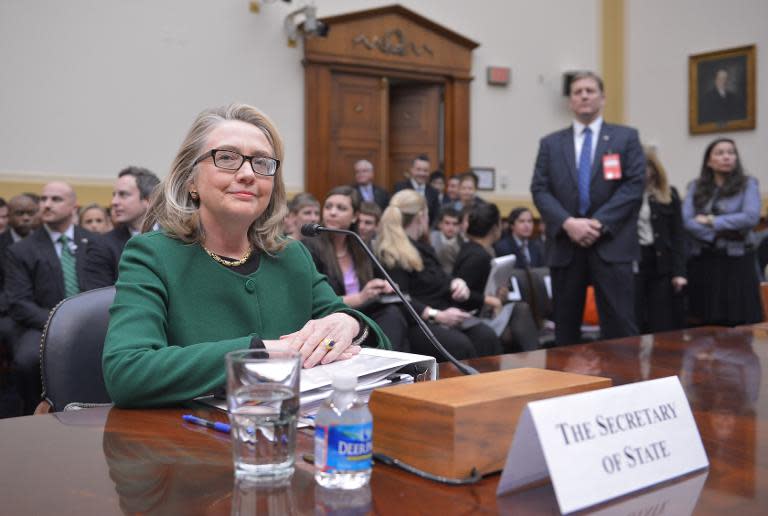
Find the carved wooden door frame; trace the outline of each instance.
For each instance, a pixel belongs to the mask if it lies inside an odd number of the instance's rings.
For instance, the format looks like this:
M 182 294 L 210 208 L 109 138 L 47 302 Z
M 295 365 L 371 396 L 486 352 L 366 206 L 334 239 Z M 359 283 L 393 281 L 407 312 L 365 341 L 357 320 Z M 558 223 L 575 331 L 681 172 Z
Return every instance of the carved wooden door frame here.
M 304 48 L 305 86 L 305 189 L 321 199 L 333 185 L 329 183 L 330 157 L 331 93 L 332 75 L 335 71 L 404 78 L 416 81 L 444 83 L 445 127 L 443 138 L 445 146 L 444 167 L 448 176 L 469 169 L 469 113 L 472 51 L 478 44 L 399 5 L 394 5 L 331 17 L 322 18 L 331 30 L 326 38 L 306 38 Z

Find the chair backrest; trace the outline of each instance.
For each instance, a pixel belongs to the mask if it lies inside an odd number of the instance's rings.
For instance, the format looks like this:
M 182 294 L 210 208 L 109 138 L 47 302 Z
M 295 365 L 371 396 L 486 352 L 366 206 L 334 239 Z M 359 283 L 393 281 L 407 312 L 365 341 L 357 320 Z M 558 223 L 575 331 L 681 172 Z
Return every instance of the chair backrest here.
M 84 292 L 64 300 L 51 311 L 41 339 L 41 373 L 43 385 L 43 397 L 51 406 L 53 411 L 62 411 L 69 403 L 99 404 L 111 402 L 104 383 L 101 357 L 109 320 L 109 309 L 115 297 L 115 287 L 111 286 Z
M 530 268 L 529 270 L 532 297 L 530 302 L 532 311 L 535 319 L 540 326 L 544 320 L 551 319 L 553 310 L 552 305 L 550 269 L 546 267 Z

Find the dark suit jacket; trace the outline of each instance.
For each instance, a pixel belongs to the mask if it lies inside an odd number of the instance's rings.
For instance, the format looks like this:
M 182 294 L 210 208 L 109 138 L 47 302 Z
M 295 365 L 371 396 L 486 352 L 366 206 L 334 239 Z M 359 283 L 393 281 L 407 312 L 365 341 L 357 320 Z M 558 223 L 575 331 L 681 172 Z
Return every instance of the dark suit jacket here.
M 373 187 L 374 202 L 380 207 L 382 211 L 388 206 L 390 197 L 387 191 L 379 187 L 374 184 Z M 357 190 L 360 195 L 361 201 L 363 200 L 361 189 L 356 185 L 351 185 Z
M 117 280 L 119 262 L 125 245 L 132 236 L 127 226 L 119 226 L 109 232 L 94 239 L 87 247 L 83 268 L 84 274 L 82 280 L 87 290 L 114 285 Z
M 483 301 L 479 303 L 471 298 L 464 302 L 458 303 L 451 298 L 451 285 L 452 277 L 444 272 L 433 248 L 428 244 L 421 242 L 410 240 L 411 244 L 415 246 L 421 256 L 424 267 L 422 271 L 407 271 L 398 266 L 386 270 L 404 294 L 408 293 L 411 297 L 412 305 L 420 315 L 427 306 L 442 310 L 454 306 L 466 310 L 482 308 Z
M 13 238 L 10 232 L 10 229 L 8 229 L 0 235 L 0 315 L 5 315 L 8 311 L 8 305 L 7 296 L 5 290 L 5 274 L 4 270 L 5 266 L 5 255 L 7 248 L 13 243 Z
M 648 197 L 651 211 L 651 223 L 654 234 L 654 241 L 653 246 L 656 253 L 656 269 L 659 274 L 686 277 L 685 248 L 685 234 L 683 228 L 681 209 L 681 202 L 677 190 L 672 188 L 671 202 L 667 204 L 661 204 L 652 196 Z
M 434 225 L 440 210 L 439 192 L 431 186 L 427 184 L 425 187 L 425 198 L 427 202 L 430 228 Z M 394 187 L 394 191 L 395 193 L 405 189 L 413 189 L 412 182 L 409 179 L 396 183 Z
M 42 329 L 47 321 L 49 311 L 65 297 L 64 281 L 60 261 L 55 248 L 45 228 L 41 227 L 26 238 L 9 246 L 6 255 L 6 291 L 10 307 L 10 316 L 22 327 Z M 81 290 L 85 290 L 83 282 L 84 273 L 83 266 L 86 248 L 95 235 L 75 225 L 74 235 L 77 248 L 75 257 L 79 283 Z
M 590 207 L 585 217 L 597 219 L 603 226 L 603 234 L 591 248 L 605 261 L 615 263 L 626 263 L 639 259 L 639 245 L 637 235 L 637 217 L 644 189 L 645 159 L 637 131 L 629 127 L 610 124 L 603 122 L 594 155 L 590 188 Z M 551 266 L 562 267 L 570 264 L 575 246 L 561 226 L 568 217 L 579 217 L 578 210 L 579 201 L 578 176 L 573 137 L 573 126 L 545 136 L 541 141 L 531 186 L 534 201 L 547 226 L 547 252 Z M 615 153 L 619 155 L 622 175 L 619 180 L 606 180 L 603 173 L 602 156 Z
M 506 235 L 494 244 L 494 249 L 497 256 L 502 256 L 514 254 L 516 258 L 514 267 L 523 269 L 540 267 L 545 265 L 543 249 L 540 240 L 528 239 L 528 249 L 530 257 L 530 263 L 526 258 L 522 248 L 518 244 L 512 235 Z
M 484 291 L 491 269 L 491 264 L 492 256 L 478 243 L 469 240 L 463 244 L 456 259 L 453 272 L 453 276 L 464 280 L 470 290 L 470 296 L 468 302 L 472 304 L 482 306 L 485 300 Z

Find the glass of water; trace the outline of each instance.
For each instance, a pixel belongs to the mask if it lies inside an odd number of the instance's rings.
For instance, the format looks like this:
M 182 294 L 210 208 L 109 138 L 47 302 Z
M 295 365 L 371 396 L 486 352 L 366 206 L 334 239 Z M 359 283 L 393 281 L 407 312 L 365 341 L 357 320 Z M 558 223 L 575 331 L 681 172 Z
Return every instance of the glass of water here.
M 297 415 L 299 404 L 300 362 L 301 355 L 294 351 L 241 350 L 228 353 L 226 357 L 227 375 L 227 401 L 230 419 L 235 475 L 253 481 L 275 482 L 288 478 L 293 474 Z

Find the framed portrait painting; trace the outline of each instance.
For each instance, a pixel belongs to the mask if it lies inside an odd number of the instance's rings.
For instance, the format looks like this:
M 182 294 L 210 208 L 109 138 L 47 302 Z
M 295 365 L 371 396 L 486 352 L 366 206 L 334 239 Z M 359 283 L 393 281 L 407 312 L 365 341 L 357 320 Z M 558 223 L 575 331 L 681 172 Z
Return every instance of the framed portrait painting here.
M 756 117 L 756 52 L 755 45 L 741 47 L 693 55 L 689 56 L 689 129 L 692 134 L 754 129 Z

